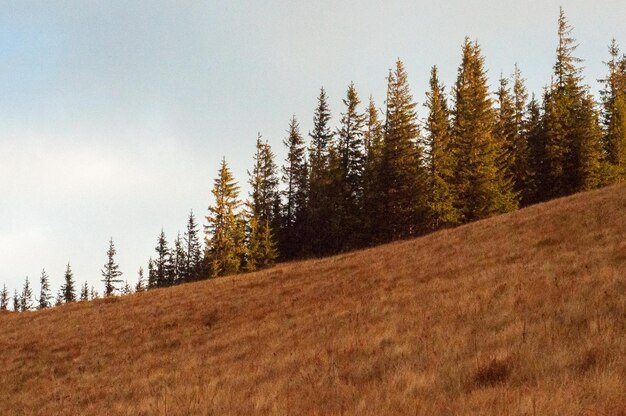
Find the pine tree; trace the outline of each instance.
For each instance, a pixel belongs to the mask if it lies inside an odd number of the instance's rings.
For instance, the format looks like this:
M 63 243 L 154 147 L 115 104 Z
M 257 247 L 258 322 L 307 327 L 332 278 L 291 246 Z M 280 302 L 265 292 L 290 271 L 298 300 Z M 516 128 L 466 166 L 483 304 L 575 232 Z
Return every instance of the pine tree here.
M 380 225 L 384 223 L 385 213 L 385 201 L 383 188 L 381 171 L 382 167 L 382 158 L 384 143 L 384 128 L 383 124 L 379 118 L 379 111 L 376 107 L 372 97 L 370 96 L 369 104 L 367 109 L 365 126 L 364 141 L 366 156 L 364 170 L 364 218 L 366 218 L 364 226 L 364 234 L 367 240 L 363 243 L 369 244 L 381 241 L 381 234 Z
M 2 291 L 0 291 L 0 311 L 5 311 L 8 309 L 9 301 L 9 293 L 7 289 L 6 284 L 4 284 L 3 287 Z
M 304 227 L 306 220 L 306 214 L 308 190 L 308 167 L 305 157 L 305 145 L 295 116 L 293 116 L 287 131 L 288 135 L 283 142 L 287 149 L 287 156 L 282 171 L 282 180 L 284 184 L 283 222 L 280 232 L 280 247 L 279 251 L 285 259 L 292 259 L 302 254 Z
M 20 297 L 19 306 L 20 311 L 23 312 L 30 310 L 33 306 L 33 302 L 32 300 L 33 294 L 30 285 L 28 277 L 26 277 L 22 292 Z
M 115 258 L 116 251 L 114 245 L 112 237 L 109 242 L 109 248 L 107 251 L 107 262 L 101 272 L 103 277 L 102 281 L 105 287 L 104 292 L 104 296 L 107 297 L 113 295 L 116 289 L 116 285 L 121 283 L 123 281 L 119 278 L 123 273 L 119 269 L 119 265 L 115 262 Z
M 248 257 L 248 261 L 246 265 L 246 271 L 252 271 L 259 270 L 270 267 L 274 265 L 278 256 L 276 248 L 276 244 L 268 221 L 262 220 L 258 214 L 253 214 L 249 222 Z
M 89 294 L 90 300 L 98 299 L 99 298 L 99 294 L 96 289 L 92 286 L 90 290 L 90 296 Z
M 386 217 L 384 232 L 386 239 L 391 240 L 421 234 L 426 228 L 426 203 L 425 199 L 426 183 L 426 177 L 423 165 L 423 152 L 418 142 L 419 132 L 415 107 L 409 88 L 407 76 L 403 63 L 398 59 L 394 72 L 389 75 L 388 83 L 387 118 L 386 122 L 381 174 L 382 183 L 385 191 Z
M 174 243 L 174 247 L 171 254 L 172 262 L 172 271 L 173 275 L 171 280 L 174 284 L 178 284 L 186 281 L 187 270 L 186 268 L 187 262 L 186 255 L 186 251 L 183 245 L 183 242 L 179 233 Z
M 158 239 L 157 245 L 155 248 L 157 255 L 155 260 L 153 260 L 154 274 L 153 278 L 154 278 L 153 287 L 166 287 L 172 285 L 170 280 L 171 276 L 172 263 L 171 254 L 164 231 L 162 229 Z
M 454 100 L 453 137 L 456 161 L 455 172 L 455 180 L 458 196 L 458 207 L 465 222 L 467 222 L 510 211 L 516 208 L 516 200 L 510 181 L 506 177 L 499 161 L 503 154 L 502 143 L 494 135 L 495 116 L 490 98 L 483 58 L 479 45 L 466 38 L 463 48 L 462 61 L 454 91 Z
M 527 112 L 528 108 L 528 93 L 519 68 L 516 63 L 513 78 L 513 101 L 514 107 L 513 119 L 515 127 L 515 132 L 513 148 L 515 162 L 513 168 L 514 190 L 518 195 L 521 206 L 527 206 L 532 201 L 534 194 L 534 184 L 529 143 L 528 118 Z
M 360 246 L 364 239 L 362 233 L 365 220 L 363 207 L 364 199 L 364 173 L 366 156 L 364 141 L 365 115 L 359 112 L 360 100 L 353 82 L 347 89 L 346 97 L 343 101 L 346 108 L 341 118 L 341 123 L 337 133 L 338 141 L 339 171 L 337 176 L 339 183 L 338 188 L 339 192 L 338 227 L 338 240 L 344 240 L 341 249 L 354 248 Z
M 316 255 L 323 255 L 332 251 L 328 244 L 333 241 L 334 225 L 332 221 L 337 213 L 334 211 L 336 195 L 333 193 L 332 172 L 333 141 L 334 137 L 330 125 L 331 115 L 325 90 L 321 87 L 317 106 L 314 113 L 313 128 L 309 135 L 311 140 L 309 148 L 309 166 L 307 219 L 305 232 L 302 243 L 306 242 L 307 246 L 304 250 Z
M 123 295 L 129 295 L 133 293 L 133 291 L 130 285 L 126 279 L 120 293 Z
M 18 312 L 20 311 L 21 305 L 20 295 L 18 294 L 17 290 L 14 290 L 13 301 L 13 311 Z
M 602 140 L 602 132 L 599 123 L 599 116 L 595 108 L 596 106 L 593 97 L 587 92 L 583 97 L 576 115 L 575 132 L 576 136 L 575 147 L 576 152 L 575 157 L 575 164 L 573 173 L 575 177 L 575 191 L 584 191 L 594 189 L 600 187 L 604 182 L 603 171 L 601 162 L 603 157 Z
M 215 198 L 215 204 L 209 207 L 209 214 L 206 218 L 208 223 L 205 229 L 206 250 L 205 257 L 208 262 L 211 277 L 235 274 L 239 271 L 242 265 L 242 257 L 245 253 L 244 238 L 244 231 L 240 211 L 240 201 L 238 200 L 239 188 L 233 177 L 231 172 L 226 163 L 225 159 L 222 160 L 218 176 L 215 181 L 212 192 Z
M 69 261 L 64 275 L 64 283 L 61 287 L 61 291 L 62 299 L 63 303 L 70 303 L 76 301 L 75 283 L 72 272 Z
M 186 261 L 183 274 L 183 279 L 186 281 L 193 281 L 198 279 L 200 275 L 201 261 L 202 257 L 200 244 L 198 234 L 198 227 L 192 210 L 190 212 L 187 224 L 187 228 L 184 235 L 185 249 L 186 249 L 185 260 Z
M 607 173 L 611 181 L 626 178 L 626 55 L 620 56 L 620 51 L 617 43 L 614 39 L 609 47 L 610 59 L 608 63 L 609 73 L 606 79 L 602 80 L 605 88 L 601 91 L 602 105 L 602 123 L 604 130 L 603 143 Z
M 45 309 L 51 307 L 51 302 L 52 296 L 50 292 L 50 287 L 49 278 L 44 268 L 41 273 L 40 282 L 40 291 L 38 309 Z
M 156 271 L 154 267 L 154 262 L 151 257 L 148 262 L 148 282 L 147 287 L 148 289 L 152 289 L 157 287 L 157 276 Z
M 88 301 L 89 299 L 89 289 L 87 281 L 85 281 L 81 288 L 80 297 L 80 301 Z
M 524 133 L 528 148 L 528 154 L 529 180 L 524 190 L 525 199 L 522 200 L 527 204 L 536 203 L 542 201 L 542 189 L 546 189 L 545 183 L 547 183 L 548 173 L 546 159 L 546 144 L 544 131 L 543 118 L 541 113 L 540 106 L 534 95 L 533 95 L 527 107 L 527 118 L 524 125 Z
M 62 290 L 59 290 L 55 298 L 54 306 L 61 306 L 64 302 L 63 294 Z
M 138 278 L 137 282 L 135 286 L 135 292 L 140 293 L 138 292 L 143 292 L 146 288 L 146 286 L 144 276 L 144 272 L 143 267 L 140 267 L 138 273 Z
M 280 205 L 278 187 L 277 169 L 274 160 L 274 156 L 268 143 L 263 143 L 259 134 L 256 144 L 256 152 L 254 158 L 254 166 L 252 172 L 248 172 L 250 177 L 249 182 L 251 188 L 250 199 L 247 204 L 249 221 L 248 234 L 248 260 L 246 270 L 251 271 L 274 265 L 277 255 L 276 244 L 273 233 L 274 227 L 279 226 L 279 211 Z
M 425 124 L 427 156 L 430 170 L 428 181 L 428 225 L 431 230 L 454 226 L 460 223 L 460 214 L 455 204 L 454 173 L 455 163 L 451 140 L 451 134 L 450 115 L 444 89 L 439 80 L 437 67 L 435 66 L 431 69 L 430 90 L 426 95 L 427 99 L 425 106 L 428 110 L 428 117 Z

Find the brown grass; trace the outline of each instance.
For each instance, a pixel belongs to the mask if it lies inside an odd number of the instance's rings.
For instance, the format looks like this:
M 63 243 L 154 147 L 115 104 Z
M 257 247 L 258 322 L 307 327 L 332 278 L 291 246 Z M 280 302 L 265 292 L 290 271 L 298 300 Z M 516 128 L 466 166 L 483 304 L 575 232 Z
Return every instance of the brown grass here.
M 626 186 L 616 186 L 563 199 L 426 237 L 325 259 L 285 264 L 264 272 L 202 282 L 120 298 L 65 306 L 53 310 L 0 316 L 0 415 L 220 415 L 224 414 L 363 415 L 626 415 Z

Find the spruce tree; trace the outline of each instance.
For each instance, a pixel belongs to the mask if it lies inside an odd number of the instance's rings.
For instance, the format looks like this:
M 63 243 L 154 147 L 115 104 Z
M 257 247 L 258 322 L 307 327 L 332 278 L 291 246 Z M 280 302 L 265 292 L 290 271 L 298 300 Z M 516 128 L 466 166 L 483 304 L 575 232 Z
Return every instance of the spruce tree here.
M 85 281 L 81 288 L 80 297 L 80 301 L 88 301 L 89 299 L 89 287 L 87 281 Z
M 402 62 L 398 60 L 394 71 L 389 75 L 388 86 L 387 115 L 381 172 L 383 185 L 385 193 L 386 217 L 384 228 L 384 235 L 387 240 L 402 238 L 420 234 L 426 230 L 426 177 L 423 164 L 423 150 L 418 142 L 419 134 L 415 104 L 410 92 L 406 71 Z
M 171 254 L 164 231 L 162 229 L 157 242 L 155 249 L 157 255 L 155 260 L 153 260 L 154 274 L 154 287 L 166 287 L 172 285 L 170 280 L 171 276 L 172 263 Z
M 209 206 L 209 214 L 206 218 L 208 223 L 205 229 L 206 250 L 205 257 L 208 262 L 208 269 L 212 277 L 234 274 L 240 271 L 242 264 L 242 258 L 245 252 L 244 239 L 244 231 L 240 213 L 239 188 L 233 177 L 231 172 L 226 163 L 225 159 L 222 159 L 221 166 L 212 191 L 215 201 L 214 205 Z
M 119 269 L 119 265 L 115 261 L 115 257 L 116 251 L 114 245 L 112 237 L 109 242 L 109 248 L 107 251 L 107 262 L 101 272 L 103 279 L 101 280 L 104 284 L 104 296 L 107 297 L 113 295 L 116 289 L 116 285 L 120 284 L 123 281 L 119 278 L 123 273 Z
M 135 286 L 135 292 L 140 293 L 138 292 L 142 292 L 146 289 L 146 285 L 144 277 L 144 271 L 143 267 L 140 267 L 138 273 L 138 277 L 137 282 Z
M 284 200 L 283 209 L 283 222 L 280 232 L 280 247 L 279 251 L 284 259 L 292 259 L 302 255 L 302 250 L 304 235 L 304 227 L 306 223 L 308 188 L 308 167 L 305 157 L 305 146 L 296 117 L 292 116 L 287 132 L 288 134 L 283 143 L 287 148 L 287 156 L 282 169 L 282 181 L 284 185 L 283 196 Z
M 456 162 L 455 171 L 455 183 L 457 190 L 458 207 L 465 222 L 481 219 L 495 214 L 507 212 L 516 208 L 516 200 L 512 185 L 501 167 L 501 158 L 503 154 L 502 142 L 494 135 L 495 116 L 489 94 L 483 56 L 477 42 L 472 43 L 467 37 L 463 46 L 462 60 L 454 90 L 454 99 L 453 138 Z
M 99 298 L 99 294 L 96 289 L 92 286 L 90 290 L 90 295 L 89 293 L 90 300 L 98 299 Z
M 609 47 L 610 59 L 607 64 L 609 71 L 608 75 L 603 81 L 604 87 L 601 92 L 602 106 L 603 143 L 607 173 L 611 181 L 626 178 L 626 55 L 620 55 L 618 43 L 614 39 Z
M 54 306 L 61 306 L 64 302 L 63 294 L 62 290 L 59 290 L 55 298 Z
M 548 177 L 546 151 L 546 144 L 544 131 L 543 118 L 539 103 L 533 93 L 533 95 L 527 107 L 527 118 L 524 125 L 524 133 L 528 148 L 528 159 L 529 179 L 524 190 L 525 199 L 521 200 L 526 204 L 536 203 L 542 201 L 542 189 L 546 188 L 545 184 Z
M 273 230 L 279 226 L 280 203 L 279 198 L 277 170 L 274 160 L 274 156 L 268 143 L 262 142 L 259 134 L 256 144 L 256 152 L 254 158 L 254 166 L 252 172 L 248 172 L 250 177 L 249 182 L 251 188 L 250 199 L 247 204 L 249 221 L 247 242 L 248 246 L 248 261 L 246 269 L 252 271 L 273 265 L 277 257 L 276 244 L 274 237 Z
M 380 241 L 381 233 L 381 225 L 385 216 L 385 201 L 383 189 L 381 170 L 382 168 L 382 158 L 384 143 L 384 127 L 382 122 L 379 117 L 379 111 L 376 107 L 372 97 L 370 96 L 366 117 L 364 137 L 365 154 L 364 179 L 364 216 L 365 220 L 364 229 L 364 234 L 366 238 L 365 244 L 369 244 Z
M 30 285 L 28 277 L 26 277 L 22 292 L 20 298 L 19 307 L 20 311 L 24 312 L 30 310 L 33 306 L 33 302 L 32 298 L 33 296 L 32 289 Z
M 172 271 L 173 275 L 171 281 L 175 284 L 179 284 L 186 281 L 187 270 L 186 267 L 187 263 L 186 256 L 186 251 L 183 245 L 183 242 L 179 233 L 174 243 L 174 247 L 171 254 L 172 262 Z
M 121 290 L 121 294 L 124 295 L 129 295 L 133 293 L 133 291 L 130 285 L 127 280 L 126 280 L 123 285 Z
M 333 238 L 334 226 L 332 222 L 336 214 L 334 210 L 337 195 L 333 192 L 332 171 L 333 141 L 334 137 L 330 125 L 331 115 L 325 90 L 321 87 L 317 106 L 314 113 L 313 128 L 310 133 L 308 193 L 307 218 L 305 233 L 302 243 L 308 244 L 304 250 L 316 255 L 326 254 L 333 250 L 328 247 Z
M 9 293 L 7 289 L 6 284 L 4 284 L 3 287 L 2 291 L 0 291 L 0 311 L 5 311 L 8 309 L 9 301 Z
M 38 309 L 45 309 L 51 307 L 51 302 L 52 296 L 50 292 L 50 287 L 49 278 L 44 268 L 40 277 L 40 293 L 39 298 Z
M 148 262 L 148 282 L 147 287 L 148 289 L 152 289 L 157 287 L 157 276 L 156 271 L 154 267 L 154 262 L 151 257 Z
M 342 100 L 346 110 L 341 115 L 340 127 L 337 132 L 338 143 L 339 171 L 337 176 L 339 183 L 338 189 L 340 198 L 338 205 L 338 239 L 343 241 L 341 249 L 355 248 L 362 244 L 364 237 L 362 233 L 365 220 L 363 207 L 364 199 L 364 173 L 366 156 L 364 143 L 365 115 L 361 113 L 359 107 L 361 102 L 353 82 L 347 89 L 346 98 Z
M 201 250 L 198 233 L 198 227 L 193 212 L 191 210 L 188 218 L 187 227 L 184 236 L 185 250 L 186 248 L 185 259 L 185 265 L 183 273 L 183 279 L 186 281 L 193 281 L 198 279 L 200 275 L 201 262 L 202 258 Z
M 428 110 L 428 117 L 425 124 L 426 136 L 426 146 L 429 169 L 428 184 L 428 225 L 431 230 L 454 226 L 460 223 L 460 214 L 455 204 L 454 172 L 455 164 L 451 138 L 450 115 L 444 89 L 439 80 L 437 67 L 435 66 L 431 69 L 430 89 L 426 96 L 425 106 Z
M 21 305 L 20 295 L 18 294 L 17 290 L 14 290 L 13 301 L 13 311 L 18 312 L 20 311 Z
M 75 284 L 73 274 L 69 262 L 68 262 L 64 276 L 64 283 L 61 287 L 61 294 L 63 303 L 70 303 L 76 301 L 76 297 Z

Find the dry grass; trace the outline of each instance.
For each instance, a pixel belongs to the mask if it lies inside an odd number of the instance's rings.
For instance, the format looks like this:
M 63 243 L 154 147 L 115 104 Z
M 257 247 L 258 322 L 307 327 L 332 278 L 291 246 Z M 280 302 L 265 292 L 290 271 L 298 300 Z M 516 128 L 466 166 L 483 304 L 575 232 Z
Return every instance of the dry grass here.
M 614 186 L 421 238 L 321 260 L 285 264 L 264 272 L 209 281 L 125 297 L 66 306 L 47 311 L 0 316 L 0 415 L 220 415 L 224 414 L 365 415 L 626 415 L 626 186 Z

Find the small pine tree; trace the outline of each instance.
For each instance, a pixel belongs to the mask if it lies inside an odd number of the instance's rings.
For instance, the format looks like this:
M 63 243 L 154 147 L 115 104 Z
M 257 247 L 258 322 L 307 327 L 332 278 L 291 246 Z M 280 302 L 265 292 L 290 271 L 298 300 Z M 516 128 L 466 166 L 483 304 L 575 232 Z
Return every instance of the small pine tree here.
M 49 278 L 44 268 L 41 273 L 40 282 L 40 291 L 38 309 L 45 309 L 51 307 L 51 302 L 52 296 L 50 290 Z
M 116 252 L 114 244 L 112 237 L 109 242 L 109 248 L 107 251 L 107 262 L 101 272 L 103 277 L 102 281 L 104 284 L 104 296 L 107 297 L 113 295 L 116 289 L 116 285 L 121 283 L 123 281 L 119 278 L 123 273 L 119 269 L 119 265 L 115 261 L 115 256 Z
M 17 291 L 18 290 L 14 290 L 13 301 L 13 311 L 17 312 L 21 311 L 20 310 L 21 303 L 20 296 Z
M 64 299 L 62 290 L 59 290 L 55 298 L 54 306 L 60 306 L 64 303 Z
M 276 248 L 276 244 L 273 237 L 270 226 L 268 221 L 259 219 L 258 215 L 253 215 L 249 221 L 250 227 L 248 243 L 248 260 L 246 266 L 246 271 L 252 271 L 259 270 L 270 267 L 274 265 L 278 256 Z
M 80 297 L 80 301 L 88 301 L 89 299 L 89 289 L 87 281 L 85 281 L 81 288 Z
M 172 269 L 172 260 L 166 237 L 162 228 L 157 244 L 155 248 L 157 254 L 156 258 L 153 262 L 154 272 L 154 287 L 166 287 L 171 285 Z
M 90 290 L 90 295 L 89 293 L 90 300 L 94 300 L 99 298 L 99 294 L 95 288 L 95 287 L 92 286 Z
M 138 277 L 137 282 L 135 286 L 135 292 L 139 293 L 144 291 L 146 287 L 145 285 L 144 272 L 143 267 L 140 267 L 138 273 Z
M 152 289 L 157 287 L 157 274 L 154 266 L 154 262 L 151 257 L 148 262 L 148 280 L 147 289 Z
M 124 295 L 129 295 L 133 293 L 133 292 L 132 288 L 128 282 L 126 280 L 121 290 L 121 294 Z
M 0 291 L 0 311 L 5 311 L 8 309 L 9 303 L 9 293 L 7 289 L 6 284 L 4 284 L 3 287 L 2 291 Z
M 61 288 L 62 297 L 63 303 L 70 303 L 76 301 L 76 297 L 75 284 L 72 271 L 69 262 L 68 262 L 64 276 L 64 283 Z
M 32 289 L 31 289 L 28 277 L 26 277 L 22 292 L 20 298 L 19 307 L 20 311 L 24 312 L 32 309 L 33 305 L 32 297 L 33 297 Z
M 186 281 L 187 273 L 186 265 L 187 265 L 186 255 L 186 251 L 183 245 L 183 243 L 179 232 L 176 239 L 174 242 L 174 247 L 171 254 L 172 262 L 172 270 L 171 268 L 172 276 L 170 279 L 173 284 L 178 284 L 182 283 Z
M 185 260 L 186 261 L 183 274 L 184 281 L 193 281 L 198 279 L 200 275 L 202 256 L 198 233 L 198 227 L 192 210 L 190 212 L 187 224 L 187 228 L 184 235 L 185 249 L 186 249 Z

